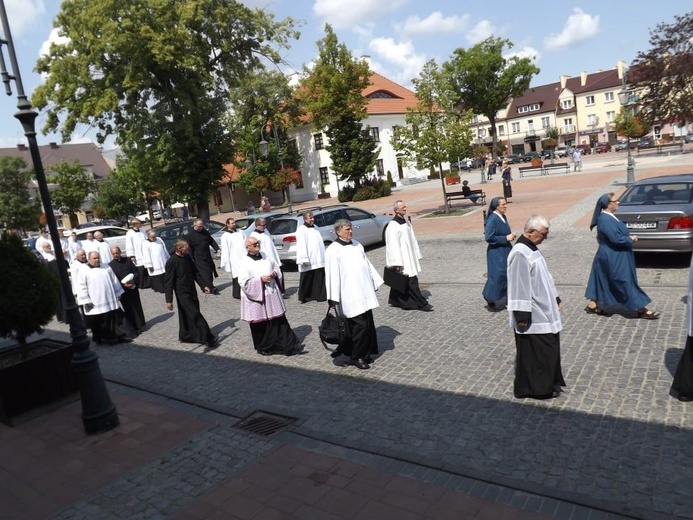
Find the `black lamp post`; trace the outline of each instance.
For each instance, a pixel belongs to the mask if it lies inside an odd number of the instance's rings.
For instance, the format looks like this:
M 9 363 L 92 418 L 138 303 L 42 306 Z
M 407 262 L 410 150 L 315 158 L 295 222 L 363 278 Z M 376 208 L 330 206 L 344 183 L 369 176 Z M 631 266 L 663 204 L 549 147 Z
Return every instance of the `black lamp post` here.
M 626 71 L 624 69 L 622 81 L 622 89 L 618 94 L 620 103 L 624 108 L 625 121 L 627 129 L 630 129 L 631 116 L 630 107 L 634 104 L 633 95 L 633 91 L 627 87 Z M 626 185 L 632 185 L 635 181 L 635 162 L 632 156 L 630 141 L 631 136 L 627 134 L 627 172 Z
M 115 406 L 111 400 L 98 364 L 98 357 L 90 348 L 90 339 L 73 295 L 54 214 L 44 170 L 36 137 L 35 120 L 38 114 L 32 107 L 25 94 L 17 61 L 4 2 L 0 0 L 0 15 L 4 37 L 0 42 L 0 73 L 7 95 L 12 95 L 11 80 L 15 83 L 18 101 L 17 106 L 18 110 L 14 115 L 20 122 L 24 130 L 28 143 L 55 255 L 59 266 L 61 287 L 66 300 L 66 311 L 74 353 L 72 362 L 77 378 L 82 404 L 82 419 L 85 432 L 90 434 L 108 431 L 120 423 Z M 2 45 L 7 46 L 12 73 L 7 72 Z
M 283 155 L 276 125 L 272 123 L 268 123 L 260 128 L 261 139 L 259 146 L 260 154 L 264 157 L 268 157 L 269 153 L 269 144 L 265 137 L 265 130 L 266 126 L 271 126 L 278 156 L 280 161 L 280 165 L 283 174 L 284 166 Z M 286 186 L 288 210 L 291 214 L 292 210 L 291 192 L 290 186 Z

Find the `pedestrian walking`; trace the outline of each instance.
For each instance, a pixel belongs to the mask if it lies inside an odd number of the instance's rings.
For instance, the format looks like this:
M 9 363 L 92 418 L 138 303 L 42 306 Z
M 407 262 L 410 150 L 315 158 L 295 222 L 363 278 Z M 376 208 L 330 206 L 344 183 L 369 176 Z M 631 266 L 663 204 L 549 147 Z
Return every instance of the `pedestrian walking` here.
M 502 310 L 501 302 L 507 299 L 507 260 L 512 248 L 512 242 L 516 238 L 506 217 L 507 203 L 503 197 L 494 197 L 489 205 L 485 226 L 485 239 L 488 244 L 487 249 L 487 280 L 483 289 L 482 294 L 487 304 L 489 310 L 494 311 Z
M 510 164 L 505 160 L 502 165 L 502 174 L 503 192 L 503 196 L 508 204 L 512 195 L 512 187 L 511 183 L 513 179 L 512 178 L 512 172 Z
M 548 236 L 550 227 L 549 221 L 541 215 L 532 215 L 525 224 L 523 233 L 517 240 L 508 257 L 508 307 L 510 324 L 514 331 L 516 347 L 515 374 L 513 391 L 516 398 L 526 398 L 545 399 L 558 396 L 565 385 L 562 373 L 560 355 L 560 332 L 562 328 L 560 313 L 562 305 L 546 262 L 538 247 Z
M 124 315 L 125 324 L 128 328 L 127 335 L 133 337 L 140 334 L 146 327 L 146 320 L 143 310 L 138 287 L 139 278 L 137 268 L 127 256 L 122 255 L 122 251 L 118 246 L 114 246 L 111 250 L 112 259 L 109 263 L 109 266 L 123 287 L 123 292 L 120 298 L 120 301 Z
M 392 306 L 407 310 L 418 310 L 429 312 L 433 310 L 432 306 L 421 292 L 418 281 L 418 274 L 421 270 L 420 261 L 422 257 L 418 243 L 411 224 L 406 218 L 407 206 L 402 200 L 397 200 L 393 208 L 395 216 L 388 224 L 385 232 L 386 252 L 386 266 L 397 271 L 408 278 L 408 284 L 403 292 L 391 286 L 388 302 Z
M 213 285 L 213 279 L 218 276 L 210 248 L 219 253 L 219 246 L 209 232 L 204 227 L 204 223 L 202 219 L 196 218 L 193 223 L 193 228 L 186 238 L 189 246 L 189 251 L 195 267 L 197 276 L 197 281 L 201 289 L 208 288 L 211 294 L 218 295 L 220 291 Z
M 581 165 L 582 163 L 581 158 L 581 154 L 582 156 L 580 149 L 576 148 L 573 150 L 572 157 L 574 165 L 574 171 L 581 171 Z
M 165 244 L 161 238 L 157 237 L 155 230 L 150 230 L 147 234 L 147 240 L 143 243 L 142 248 L 143 262 L 148 274 L 151 289 L 159 293 L 165 293 L 165 283 L 164 276 L 166 263 L 170 257 Z
M 585 294 L 589 301 L 586 311 L 591 314 L 603 315 L 607 314 L 603 307 L 619 304 L 636 311 L 638 319 L 658 319 L 661 313 L 648 310 L 646 306 L 652 301 L 638 284 L 633 248 L 633 243 L 638 241 L 637 235 L 630 235 L 627 226 L 618 220 L 614 213 L 618 207 L 618 200 L 613 193 L 605 193 L 597 201 L 590 225 L 590 230 L 597 226 L 598 249 L 594 258 Z
M 241 290 L 238 281 L 238 276 L 242 259 L 246 254 L 245 237 L 242 231 L 237 230 L 235 219 L 231 217 L 226 219 L 226 225 L 225 232 L 222 236 L 220 243 L 221 256 L 220 263 L 220 268 L 232 275 L 232 297 L 235 299 L 241 299 Z
M 296 260 L 300 274 L 298 296 L 298 300 L 302 303 L 309 301 L 326 301 L 325 270 L 325 249 L 321 232 L 314 226 L 314 213 L 309 210 L 303 213 L 303 224 L 296 230 Z
M 144 259 L 142 249 L 143 244 L 148 239 L 145 230 L 141 229 L 141 221 L 134 217 L 131 221 L 131 229 L 128 230 L 125 237 L 126 243 L 126 255 L 132 260 L 138 271 L 139 287 L 143 289 L 150 287 L 148 273 L 144 265 Z

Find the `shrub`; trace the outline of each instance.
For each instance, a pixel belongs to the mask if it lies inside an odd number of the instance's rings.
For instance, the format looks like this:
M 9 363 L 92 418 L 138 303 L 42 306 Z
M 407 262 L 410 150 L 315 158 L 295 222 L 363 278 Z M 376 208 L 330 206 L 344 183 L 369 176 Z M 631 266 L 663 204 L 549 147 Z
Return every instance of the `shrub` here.
M 356 202 L 378 198 L 379 196 L 377 189 L 371 185 L 364 185 L 353 195 L 352 201 Z
M 352 186 L 347 185 L 342 188 L 338 193 L 338 198 L 339 202 L 345 202 L 352 201 L 353 197 L 357 190 Z
M 390 187 L 392 187 L 394 184 L 393 178 L 391 173 L 389 170 L 387 171 L 386 180 Z

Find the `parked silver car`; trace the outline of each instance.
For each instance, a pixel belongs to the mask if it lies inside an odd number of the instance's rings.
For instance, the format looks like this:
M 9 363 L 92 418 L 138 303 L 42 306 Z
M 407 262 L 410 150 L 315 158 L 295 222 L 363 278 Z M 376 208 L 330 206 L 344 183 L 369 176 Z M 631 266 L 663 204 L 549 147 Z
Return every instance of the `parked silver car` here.
M 642 252 L 693 252 L 693 174 L 681 174 L 644 179 L 636 182 L 627 189 L 619 199 L 619 206 L 615 214 L 618 219 L 626 224 L 630 231 L 638 237 L 638 241 L 634 243 L 634 250 Z
M 337 205 L 324 207 L 311 208 L 315 218 L 315 224 L 322 236 L 326 246 L 336 239 L 333 226 L 338 219 L 346 219 L 351 221 L 353 229 L 353 238 L 365 246 L 383 243 L 385 239 L 385 229 L 388 223 L 392 220 L 392 216 L 384 215 L 377 216 L 369 211 L 346 205 Z M 280 258 L 282 262 L 296 263 L 296 231 L 303 222 L 302 214 L 292 214 L 276 218 L 269 224 L 268 229 L 271 234 Z
M 235 220 L 237 229 L 242 231 L 247 238 L 255 229 L 255 220 L 260 217 L 265 218 L 268 229 L 270 224 L 275 218 L 287 215 L 289 213 L 285 211 L 281 212 L 273 212 L 257 213 L 238 218 Z
M 195 219 L 189 219 L 154 228 L 158 237 L 161 238 L 170 254 L 174 254 L 174 247 L 176 240 L 181 239 L 185 240 L 188 234 L 192 231 L 193 225 Z M 224 225 L 215 221 L 203 219 L 203 226 L 212 236 L 217 243 L 219 245 L 225 229 Z

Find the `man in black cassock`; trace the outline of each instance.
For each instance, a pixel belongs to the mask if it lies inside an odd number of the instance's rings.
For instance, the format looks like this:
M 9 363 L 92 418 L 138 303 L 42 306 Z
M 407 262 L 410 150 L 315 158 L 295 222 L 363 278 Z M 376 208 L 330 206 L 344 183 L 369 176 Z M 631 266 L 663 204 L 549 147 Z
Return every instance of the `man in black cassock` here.
M 124 312 L 126 324 L 130 330 L 128 336 L 138 335 L 145 329 L 146 323 L 138 288 L 138 270 L 134 263 L 127 256 L 123 256 L 121 250 L 117 245 L 111 248 L 113 258 L 108 264 L 120 282 L 124 290 L 120 300 Z M 131 280 L 125 282 L 123 281 L 131 277 L 128 275 L 132 275 Z
M 199 309 L 199 301 L 195 284 L 196 277 L 195 266 L 188 252 L 189 247 L 187 242 L 179 239 L 175 244 L 175 252 L 166 263 L 165 274 L 165 294 L 166 306 L 169 311 L 173 311 L 173 293 L 175 292 L 178 305 L 179 325 L 179 338 L 181 342 L 206 344 L 210 348 L 216 348 L 218 340 L 211 331 L 208 324 Z M 206 294 L 210 294 L 210 288 L 206 286 L 202 288 Z
M 215 252 L 219 253 L 219 247 L 215 240 L 205 228 L 201 219 L 196 219 L 193 224 L 193 229 L 186 238 L 189 246 L 189 251 L 196 270 L 196 279 L 199 286 L 204 290 L 206 286 L 211 294 L 219 294 L 218 289 L 213 284 L 213 278 L 218 276 L 212 256 L 210 252 L 210 246 Z

